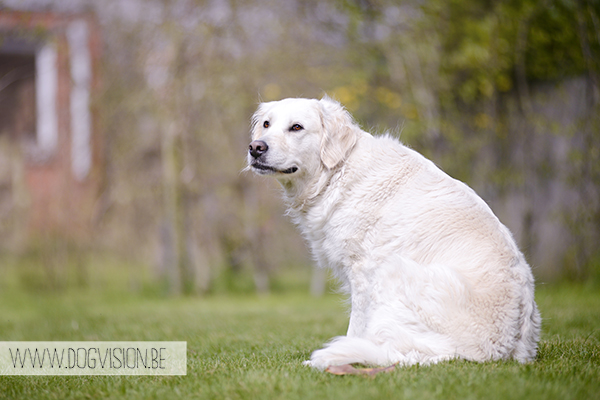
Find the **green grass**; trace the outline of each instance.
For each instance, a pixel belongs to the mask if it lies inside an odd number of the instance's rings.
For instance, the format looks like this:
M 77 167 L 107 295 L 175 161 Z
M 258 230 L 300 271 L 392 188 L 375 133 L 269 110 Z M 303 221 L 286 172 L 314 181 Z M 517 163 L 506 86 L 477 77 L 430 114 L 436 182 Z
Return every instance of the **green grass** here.
M 349 399 L 600 399 L 600 295 L 598 290 L 581 286 L 541 287 L 536 295 L 544 319 L 543 334 L 537 361 L 526 365 L 510 362 L 477 363 L 454 361 L 427 367 L 417 366 L 371 377 L 359 376 L 335 376 L 313 370 L 300 364 L 329 337 L 345 333 L 347 322 L 345 307 L 340 297 L 332 295 L 319 299 L 296 293 L 287 295 L 157 299 L 139 296 L 93 291 L 35 295 L 4 289 L 0 294 L 0 341 L 46 340 L 161 340 L 188 341 L 188 376 L 172 377 L 91 376 L 77 377 L 32 377 L 0 376 L 0 398 L 45 399 L 97 398 L 128 399 L 212 398 L 219 399 L 301 399 L 324 398 Z

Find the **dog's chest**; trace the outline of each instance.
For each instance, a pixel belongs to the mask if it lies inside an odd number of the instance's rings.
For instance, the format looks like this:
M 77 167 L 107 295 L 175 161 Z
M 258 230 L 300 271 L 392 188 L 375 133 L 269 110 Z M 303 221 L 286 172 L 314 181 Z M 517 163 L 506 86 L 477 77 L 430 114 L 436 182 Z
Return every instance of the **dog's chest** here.
M 346 187 L 343 187 L 336 191 L 332 191 L 299 219 L 299 226 L 310 247 L 313 254 L 322 266 L 328 266 L 334 268 L 348 267 L 363 259 L 373 241 L 372 237 L 377 236 L 376 231 L 380 229 L 381 213 L 382 208 L 373 206 L 371 199 L 367 199 L 368 193 L 362 194 Z

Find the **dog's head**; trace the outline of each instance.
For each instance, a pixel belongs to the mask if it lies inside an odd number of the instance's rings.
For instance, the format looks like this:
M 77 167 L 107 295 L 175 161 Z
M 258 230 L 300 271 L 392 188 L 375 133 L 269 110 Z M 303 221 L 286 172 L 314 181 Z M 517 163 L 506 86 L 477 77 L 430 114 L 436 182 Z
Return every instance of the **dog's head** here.
M 252 136 L 247 158 L 250 169 L 259 174 L 266 175 L 273 175 L 279 179 L 293 179 L 303 176 L 313 176 L 322 170 L 331 170 L 344 161 L 356 143 L 359 129 L 348 112 L 338 103 L 324 96 L 322 100 L 306 99 L 285 99 L 280 101 L 261 103 L 253 117 Z

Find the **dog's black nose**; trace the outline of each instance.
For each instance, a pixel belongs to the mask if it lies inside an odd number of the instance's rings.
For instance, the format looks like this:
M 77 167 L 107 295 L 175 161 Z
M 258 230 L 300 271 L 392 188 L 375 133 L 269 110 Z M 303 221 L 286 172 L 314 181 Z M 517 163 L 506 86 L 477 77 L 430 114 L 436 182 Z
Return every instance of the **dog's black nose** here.
M 251 155 L 253 158 L 257 158 L 264 154 L 268 149 L 267 143 L 261 140 L 255 140 L 250 143 L 249 147 L 249 151 Z

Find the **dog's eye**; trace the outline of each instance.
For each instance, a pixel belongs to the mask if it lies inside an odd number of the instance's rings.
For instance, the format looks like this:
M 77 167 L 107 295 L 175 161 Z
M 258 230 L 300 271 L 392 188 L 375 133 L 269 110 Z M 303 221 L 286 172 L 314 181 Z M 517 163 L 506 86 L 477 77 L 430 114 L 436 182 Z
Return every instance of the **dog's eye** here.
M 263 125 L 264 128 L 268 128 L 270 126 L 270 122 L 269 121 L 265 121 L 263 124 Z
M 291 128 L 290 130 L 293 131 L 299 131 L 304 129 L 301 125 L 297 124 L 294 124 Z

